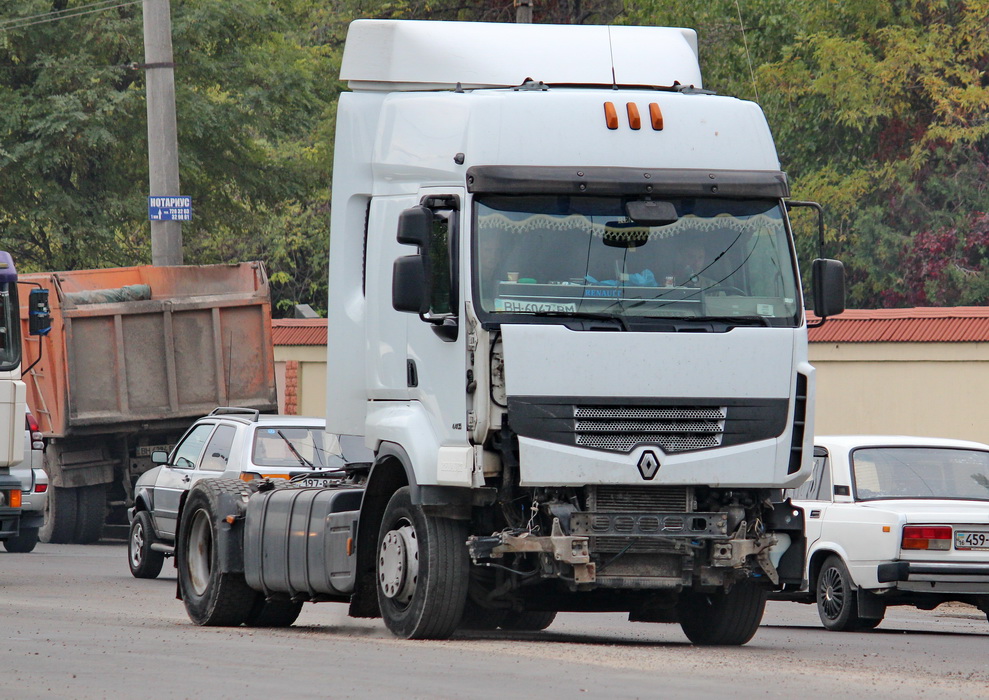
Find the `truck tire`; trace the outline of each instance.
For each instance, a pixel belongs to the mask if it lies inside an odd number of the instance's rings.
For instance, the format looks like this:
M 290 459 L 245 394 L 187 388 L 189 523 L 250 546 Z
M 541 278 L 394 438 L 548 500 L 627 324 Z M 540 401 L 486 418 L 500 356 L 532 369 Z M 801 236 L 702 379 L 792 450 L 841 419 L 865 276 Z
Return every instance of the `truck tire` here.
M 77 525 L 74 542 L 78 544 L 89 544 L 97 542 L 101 539 L 106 515 L 106 484 L 94 484 L 77 488 Z
M 4 540 L 3 544 L 6 551 L 12 553 L 29 553 L 33 551 L 39 539 L 39 528 L 21 528 L 18 535 Z
M 729 591 L 707 594 L 683 592 L 678 607 L 681 628 L 694 645 L 712 645 L 737 646 L 745 644 L 753 637 L 761 622 L 767 597 L 765 589 L 753 581 L 745 580 L 735 584 Z
M 128 560 L 130 571 L 135 578 L 155 579 L 162 569 L 165 557 L 164 553 L 152 550 L 151 546 L 156 540 L 150 514 L 148 511 L 139 511 L 135 516 L 129 531 L 128 544 Z
M 402 487 L 392 496 L 386 508 L 377 539 L 376 586 L 379 605 L 386 626 L 397 636 L 408 639 L 446 639 L 455 631 L 462 618 L 467 594 L 469 561 L 466 545 L 467 534 L 466 525 L 459 521 L 426 515 L 421 508 L 412 504 L 409 487 Z
M 180 518 L 176 555 L 180 593 L 188 615 L 195 624 L 202 626 L 237 626 L 247 621 L 260 594 L 248 586 L 242 573 L 224 573 L 220 571 L 218 550 L 215 546 L 220 519 L 229 514 L 218 512 L 218 494 L 245 487 L 243 483 L 232 480 L 209 479 L 199 481 L 191 490 Z
M 825 561 L 818 575 L 816 585 L 816 596 L 818 613 L 824 627 L 832 631 L 857 631 L 875 628 L 883 619 L 861 618 L 858 614 L 858 599 L 857 589 L 842 559 L 836 555 L 831 555 Z
M 77 494 L 75 488 L 60 487 L 50 487 L 45 500 L 44 517 L 43 524 L 39 531 L 39 536 L 42 542 L 56 544 L 67 544 L 74 541 L 77 525 Z
M 554 611 L 526 611 L 522 612 L 509 612 L 499 625 L 501 629 L 512 631 L 541 631 L 547 629 L 555 619 L 557 613 Z
M 274 628 L 290 626 L 298 619 L 304 603 L 284 600 L 266 600 L 262 594 L 258 594 L 257 599 L 245 622 L 248 627 L 269 627 Z

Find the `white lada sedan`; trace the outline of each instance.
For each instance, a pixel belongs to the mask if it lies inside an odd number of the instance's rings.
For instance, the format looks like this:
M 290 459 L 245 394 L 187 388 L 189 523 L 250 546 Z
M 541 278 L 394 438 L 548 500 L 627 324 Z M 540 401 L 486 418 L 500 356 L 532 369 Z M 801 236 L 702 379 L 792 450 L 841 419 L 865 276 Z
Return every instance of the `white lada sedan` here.
M 949 600 L 970 603 L 989 615 L 989 445 L 957 440 L 892 436 L 823 436 L 815 439 L 814 468 L 810 480 L 787 494 L 806 512 L 806 580 L 803 589 L 783 591 L 772 598 L 816 604 L 823 624 L 828 630 L 845 631 L 871 629 L 881 623 L 888 605 L 911 605 L 928 611 Z

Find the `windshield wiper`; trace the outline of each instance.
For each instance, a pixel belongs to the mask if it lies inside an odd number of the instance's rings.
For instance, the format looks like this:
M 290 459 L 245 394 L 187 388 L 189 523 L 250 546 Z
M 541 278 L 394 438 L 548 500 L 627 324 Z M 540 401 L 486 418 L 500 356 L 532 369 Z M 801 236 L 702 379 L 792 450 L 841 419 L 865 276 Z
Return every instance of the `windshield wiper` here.
M 301 463 L 310 468 L 313 468 L 314 464 L 301 455 L 291 441 L 285 436 L 281 430 L 277 430 L 276 432 L 285 442 L 293 454 Z
M 616 322 L 623 331 L 629 331 L 627 322 L 623 315 L 616 314 L 573 311 L 536 311 L 531 313 L 532 316 L 543 318 L 569 318 L 581 320 L 604 321 Z
M 758 326 L 773 327 L 770 321 L 767 317 L 756 315 L 741 315 L 739 316 L 690 316 L 677 319 L 694 322 L 709 322 L 724 323 L 729 325 L 746 326 Z

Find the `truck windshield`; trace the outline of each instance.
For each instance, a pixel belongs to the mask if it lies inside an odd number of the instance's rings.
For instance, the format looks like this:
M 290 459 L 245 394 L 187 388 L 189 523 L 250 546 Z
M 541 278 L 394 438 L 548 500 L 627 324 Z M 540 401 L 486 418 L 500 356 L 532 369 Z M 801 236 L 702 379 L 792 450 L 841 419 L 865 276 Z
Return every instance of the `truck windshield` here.
M 20 361 L 21 354 L 20 333 L 15 282 L 2 282 L 0 286 L 0 371 L 9 371 L 15 369 Z
M 474 200 L 473 295 L 482 318 L 503 322 L 526 322 L 533 314 L 551 317 L 584 316 L 616 317 L 639 325 L 648 319 L 723 320 L 747 325 L 792 327 L 800 323 L 800 299 L 784 215 L 779 201 L 706 198 L 663 199 L 664 212 L 676 212 L 671 221 L 634 222 L 627 214 L 628 197 L 546 196 L 482 196 Z

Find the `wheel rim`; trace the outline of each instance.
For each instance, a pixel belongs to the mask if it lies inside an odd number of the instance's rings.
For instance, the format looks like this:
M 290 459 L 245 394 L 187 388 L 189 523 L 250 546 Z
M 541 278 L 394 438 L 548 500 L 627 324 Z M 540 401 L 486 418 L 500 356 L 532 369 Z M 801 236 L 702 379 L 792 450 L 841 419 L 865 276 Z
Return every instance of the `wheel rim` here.
M 845 603 L 847 593 L 845 583 L 841 574 L 836 568 L 831 567 L 822 572 L 819 593 L 819 599 L 821 607 L 828 619 L 835 620 L 840 615 Z
M 145 544 L 145 535 L 143 526 L 138 520 L 132 528 L 130 542 L 131 547 L 130 556 L 131 563 L 133 568 L 140 568 L 143 558 L 143 552 Z
M 383 537 L 379 551 L 378 568 L 379 586 L 386 597 L 403 606 L 408 605 L 414 596 L 418 580 L 419 568 L 419 556 L 418 543 L 414 527 L 408 521 L 404 520 L 399 523 L 397 528 L 389 531 Z
M 189 576 L 189 581 L 195 593 L 201 596 L 206 592 L 209 583 L 212 565 L 212 529 L 208 514 L 199 509 L 193 516 L 185 557 Z

